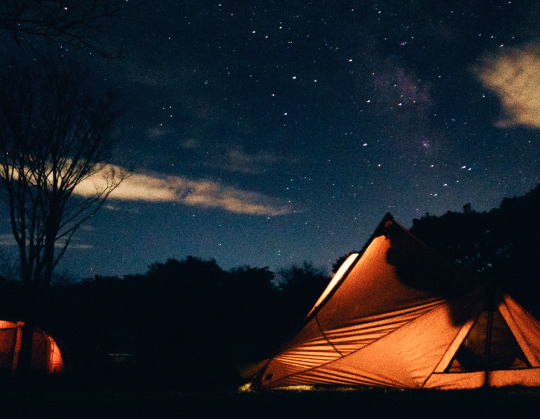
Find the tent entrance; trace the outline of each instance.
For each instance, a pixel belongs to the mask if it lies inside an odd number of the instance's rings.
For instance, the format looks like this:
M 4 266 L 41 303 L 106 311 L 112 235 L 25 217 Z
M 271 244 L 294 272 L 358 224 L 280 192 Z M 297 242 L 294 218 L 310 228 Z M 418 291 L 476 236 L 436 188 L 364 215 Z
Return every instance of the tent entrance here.
M 457 373 L 514 369 L 519 369 L 531 367 L 508 325 L 499 311 L 482 310 L 446 369 L 444 373 Z

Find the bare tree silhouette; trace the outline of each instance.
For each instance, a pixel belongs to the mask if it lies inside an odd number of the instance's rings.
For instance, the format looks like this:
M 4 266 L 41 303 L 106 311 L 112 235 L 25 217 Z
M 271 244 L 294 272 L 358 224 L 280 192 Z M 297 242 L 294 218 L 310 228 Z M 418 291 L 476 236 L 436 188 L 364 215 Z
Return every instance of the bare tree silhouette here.
M 110 57 L 116 56 L 119 52 L 114 52 L 102 42 L 102 35 L 110 22 L 110 18 L 119 13 L 121 8 L 119 0 L 1 0 L 0 5 L 0 30 L 5 30 L 9 32 L 18 45 L 33 38 L 40 38 L 57 43 L 61 43 L 80 48 L 89 48 L 103 56 Z
M 63 60 L 49 62 L 43 66 L 23 67 L 12 66 L 0 83 L 0 197 L 6 202 L 9 212 L 12 232 L 18 247 L 21 267 L 21 278 L 28 295 L 25 319 L 27 330 L 33 331 L 36 315 L 36 297 L 38 290 L 51 284 L 53 271 L 64 254 L 74 234 L 85 221 L 97 212 L 108 196 L 120 183 L 126 175 L 115 171 L 105 164 L 110 158 L 112 149 L 121 135 L 116 126 L 120 115 L 114 108 L 116 96 L 115 92 L 107 92 L 103 98 L 95 98 L 93 87 L 88 85 L 88 72 Z M 24 334 L 19 365 L 20 370 L 29 369 L 32 334 Z M 77 193 L 76 188 L 91 176 L 98 177 L 99 181 L 83 194 Z

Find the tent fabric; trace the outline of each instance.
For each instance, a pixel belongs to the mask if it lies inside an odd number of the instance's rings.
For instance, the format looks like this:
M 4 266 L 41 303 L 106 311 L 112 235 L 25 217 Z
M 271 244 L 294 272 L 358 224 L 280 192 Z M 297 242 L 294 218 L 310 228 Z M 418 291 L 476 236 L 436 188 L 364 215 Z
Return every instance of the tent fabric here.
M 509 296 L 501 294 L 493 305 L 482 289 L 457 294 L 454 289 L 473 283 L 475 274 L 468 273 L 443 258 L 416 238 L 387 214 L 360 254 L 350 256 L 309 313 L 302 328 L 260 371 L 254 385 L 262 389 L 287 386 L 320 384 L 378 386 L 402 388 L 428 388 L 449 389 L 476 388 L 487 384 L 493 386 L 515 385 L 540 386 L 540 323 Z
M 50 373 L 57 373 L 62 372 L 64 368 L 62 356 L 58 346 L 54 339 L 36 327 L 33 336 L 33 344 L 31 356 L 31 365 L 33 369 Z M 23 322 L 0 321 L 0 373 L 13 373 L 17 370 L 18 359 L 22 338 L 22 332 Z

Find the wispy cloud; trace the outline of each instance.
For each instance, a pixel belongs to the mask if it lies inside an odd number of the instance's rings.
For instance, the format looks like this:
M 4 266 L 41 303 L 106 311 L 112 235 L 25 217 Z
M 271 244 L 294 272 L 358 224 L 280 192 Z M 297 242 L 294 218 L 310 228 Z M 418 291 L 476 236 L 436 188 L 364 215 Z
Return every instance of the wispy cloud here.
M 190 206 L 221 208 L 234 213 L 275 216 L 289 213 L 293 210 L 279 200 L 266 195 L 223 185 L 219 183 L 210 181 L 191 180 L 181 177 L 156 174 L 147 174 L 135 173 L 128 177 L 110 194 L 109 198 L 118 200 L 133 201 L 164 202 L 178 202 Z M 84 181 L 75 189 L 74 193 L 85 196 L 92 195 L 96 190 L 101 188 L 104 181 L 103 175 L 99 173 Z M 123 173 L 123 168 L 110 166 L 116 173 Z
M 76 244 L 70 243 L 69 245 L 69 249 L 71 250 L 75 249 L 82 250 L 90 249 L 94 248 L 94 246 L 89 244 Z M 59 248 L 63 248 L 65 246 L 65 242 L 58 242 L 54 244 L 56 245 L 55 246 Z
M 275 164 L 278 160 L 277 156 L 269 153 L 249 154 L 244 152 L 240 149 L 236 148 L 228 151 L 226 155 L 226 161 L 222 164 L 223 168 L 232 171 L 253 174 L 258 174 L 263 173 L 263 168 L 268 165 Z
M 181 142 L 181 147 L 188 150 L 196 150 L 199 146 L 199 142 L 198 140 L 194 138 L 189 138 L 191 139 L 187 139 Z
M 0 237 L 0 246 L 16 246 L 17 244 L 13 235 L 11 234 L 1 234 Z
M 69 249 L 90 249 L 94 248 L 94 245 L 84 244 L 78 244 L 70 243 L 69 245 Z M 57 248 L 63 248 L 66 246 L 66 242 L 61 240 L 59 240 L 55 242 L 54 246 Z
M 17 242 L 12 234 L 0 234 L 0 247 L 9 246 L 17 246 Z M 70 243 L 69 249 L 77 249 L 82 250 L 91 249 L 95 246 L 89 244 L 75 243 Z M 59 248 L 63 248 L 66 244 L 65 240 L 57 240 L 55 243 L 55 247 Z
M 166 129 L 164 128 L 160 125 L 157 126 L 149 128 L 146 130 L 146 134 L 148 138 L 153 139 L 159 138 L 171 133 L 173 131 L 170 129 Z
M 486 59 L 481 67 L 477 71 L 479 79 L 485 86 L 498 94 L 507 116 L 496 123 L 499 127 L 503 127 L 515 125 L 521 125 L 533 128 L 540 128 L 540 46 L 531 44 L 523 48 L 510 48 L 502 50 L 500 54 Z
M 203 141 L 193 138 L 189 138 L 181 142 L 181 147 L 187 150 L 198 152 L 202 156 L 204 156 L 204 164 L 215 169 L 246 174 L 262 174 L 267 169 L 273 165 L 281 161 L 285 161 L 284 157 L 268 151 L 253 153 L 246 152 L 241 146 L 229 147 L 218 147 L 208 144 Z

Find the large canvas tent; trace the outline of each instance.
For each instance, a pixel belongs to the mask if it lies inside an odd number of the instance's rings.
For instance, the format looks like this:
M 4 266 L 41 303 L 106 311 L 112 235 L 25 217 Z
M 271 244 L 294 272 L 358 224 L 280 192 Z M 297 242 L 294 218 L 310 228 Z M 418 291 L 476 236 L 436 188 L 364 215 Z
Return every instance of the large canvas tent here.
M 34 329 L 33 342 L 31 358 L 31 364 L 33 369 L 49 373 L 57 373 L 63 371 L 63 360 L 57 344 L 53 338 L 37 328 Z M 22 337 L 22 332 L 23 322 L 0 321 L 0 373 L 11 374 L 15 372 L 17 368 L 18 360 Z
M 414 388 L 454 389 L 514 385 L 540 386 L 540 323 L 508 295 L 475 287 L 475 274 L 465 272 L 430 249 L 387 214 L 361 252 L 349 256 L 307 316 L 304 325 L 258 373 L 254 386 L 263 389 L 299 385 L 313 385 L 317 384 Z

